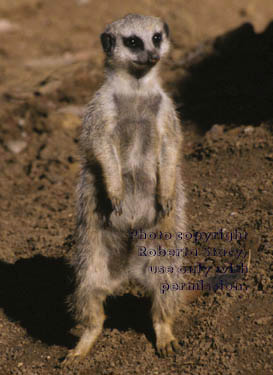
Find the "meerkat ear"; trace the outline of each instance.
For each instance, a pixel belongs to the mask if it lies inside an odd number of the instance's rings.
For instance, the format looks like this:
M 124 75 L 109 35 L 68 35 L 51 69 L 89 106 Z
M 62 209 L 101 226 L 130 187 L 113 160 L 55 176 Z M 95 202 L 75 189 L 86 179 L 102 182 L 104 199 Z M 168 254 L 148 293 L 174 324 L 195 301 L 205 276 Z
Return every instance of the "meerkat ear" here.
M 164 23 L 164 30 L 167 37 L 169 37 L 169 27 L 167 23 Z
M 116 40 L 114 35 L 113 34 L 104 32 L 104 33 L 101 34 L 101 41 L 103 49 L 107 56 L 111 56 L 113 50 L 115 46 Z

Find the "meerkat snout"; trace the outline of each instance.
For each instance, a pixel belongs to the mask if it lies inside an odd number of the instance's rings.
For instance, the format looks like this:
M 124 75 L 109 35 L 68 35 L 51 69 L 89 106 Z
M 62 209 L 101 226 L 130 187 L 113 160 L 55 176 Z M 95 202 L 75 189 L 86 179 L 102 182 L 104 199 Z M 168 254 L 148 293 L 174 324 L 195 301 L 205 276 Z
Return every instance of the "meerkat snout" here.
M 160 59 L 160 57 L 156 51 L 148 51 L 148 63 L 152 65 L 155 65 Z

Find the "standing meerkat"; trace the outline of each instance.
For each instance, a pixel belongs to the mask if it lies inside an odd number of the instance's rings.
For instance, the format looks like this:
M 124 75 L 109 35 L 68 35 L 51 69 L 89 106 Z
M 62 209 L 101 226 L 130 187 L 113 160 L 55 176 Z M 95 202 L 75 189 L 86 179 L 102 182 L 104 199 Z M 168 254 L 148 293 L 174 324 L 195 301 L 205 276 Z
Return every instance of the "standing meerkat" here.
M 184 293 L 163 293 L 159 286 L 164 282 L 169 284 L 178 277 L 175 273 L 153 274 L 148 267 L 161 266 L 167 267 L 177 262 L 181 263 L 180 257 L 151 257 L 145 255 L 144 247 L 151 248 L 176 248 L 174 233 L 185 232 L 185 195 L 181 176 L 182 158 L 182 133 L 173 103 L 161 86 L 158 74 L 160 62 L 168 53 L 170 46 L 168 26 L 160 18 L 131 14 L 109 25 L 101 36 L 102 47 L 106 55 L 104 84 L 95 94 L 88 106 L 84 119 L 80 141 L 80 150 L 82 154 L 81 174 L 77 190 L 77 251 L 72 262 L 75 268 L 77 285 L 72 304 L 78 321 L 84 325 L 85 329 L 76 347 L 67 354 L 66 363 L 85 356 L 89 351 L 102 330 L 105 317 L 103 304 L 107 296 L 117 291 L 120 286 L 129 280 L 135 281 L 143 286 L 152 298 L 152 317 L 156 338 L 157 351 L 162 355 L 166 355 L 180 347 L 172 332 L 172 324 L 178 309 L 179 304 L 187 299 Z M 146 232 L 152 233 L 168 232 L 174 235 L 169 240 L 156 236 L 153 240 L 144 238 Z M 141 230 L 140 237 L 134 234 Z

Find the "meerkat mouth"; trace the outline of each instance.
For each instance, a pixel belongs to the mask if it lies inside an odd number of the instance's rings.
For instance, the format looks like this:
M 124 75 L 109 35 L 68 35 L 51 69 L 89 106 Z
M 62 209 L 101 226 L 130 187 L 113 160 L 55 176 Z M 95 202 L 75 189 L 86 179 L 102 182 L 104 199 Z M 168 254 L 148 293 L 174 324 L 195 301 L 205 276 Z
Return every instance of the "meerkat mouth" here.
M 133 61 L 134 64 L 141 67 L 151 67 L 155 65 L 156 65 L 156 63 L 160 60 L 158 59 L 154 59 L 152 60 L 148 60 L 144 62 L 135 60 L 136 61 Z

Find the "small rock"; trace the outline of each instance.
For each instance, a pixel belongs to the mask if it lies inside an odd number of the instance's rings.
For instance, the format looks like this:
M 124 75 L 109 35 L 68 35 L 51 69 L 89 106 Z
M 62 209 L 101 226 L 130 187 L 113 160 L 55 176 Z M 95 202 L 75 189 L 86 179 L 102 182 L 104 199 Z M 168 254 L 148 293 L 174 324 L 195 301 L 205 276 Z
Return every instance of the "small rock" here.
M 0 33 L 3 32 L 8 32 L 16 30 L 19 28 L 18 25 L 11 23 L 9 20 L 5 19 L 0 19 Z
M 224 127 L 225 126 L 216 124 L 211 127 L 211 128 L 208 132 L 208 134 L 212 136 L 214 138 L 216 138 L 222 135 L 224 131 Z
M 242 8 L 239 10 L 239 14 L 242 18 L 243 17 L 247 16 L 247 12 L 246 9 Z
M 75 162 L 69 165 L 69 171 L 73 174 L 77 175 L 79 172 L 80 168 L 80 164 L 79 162 Z
M 248 134 L 252 134 L 254 130 L 254 127 L 252 126 L 248 126 L 244 129 L 244 133 Z
M 80 117 L 72 114 L 65 114 L 63 117 L 62 122 L 61 122 L 63 127 L 66 129 L 74 129 L 80 126 L 82 121 Z
M 19 127 L 24 127 L 25 125 L 25 119 L 21 118 L 18 120 L 18 123 Z
M 40 87 L 37 91 L 41 94 L 49 94 L 56 91 L 61 85 L 61 81 L 55 80 L 51 80 L 53 81 L 48 82 L 44 85 Z
M 27 144 L 27 142 L 22 140 L 12 140 L 7 143 L 7 145 L 8 149 L 15 154 L 17 154 L 24 150 L 26 148 Z
M 52 67 L 65 65 L 70 64 L 74 62 L 73 55 L 68 52 L 61 56 L 47 56 L 39 58 L 28 60 L 24 63 L 26 67 L 34 68 L 39 67 L 37 68 L 48 67 Z
M 64 113 L 71 114 L 77 116 L 82 117 L 85 109 L 85 106 L 69 105 L 66 106 L 61 108 L 56 112 L 60 113 Z
M 263 317 L 255 320 L 254 322 L 259 325 L 264 325 L 270 322 L 273 318 L 272 316 L 267 316 L 269 317 Z
M 26 67 L 35 68 L 42 68 L 63 66 L 72 64 L 79 61 L 84 61 L 89 60 L 90 56 L 91 56 L 91 52 L 87 51 L 82 51 L 84 52 L 79 52 L 75 54 L 73 54 L 69 52 L 67 52 L 60 56 L 45 56 L 40 58 L 28 60 L 24 63 Z
M 265 157 L 267 160 L 272 161 L 273 161 L 273 153 L 271 153 L 266 156 Z

